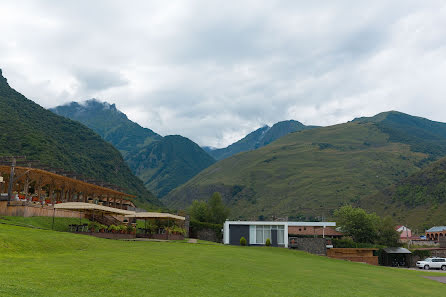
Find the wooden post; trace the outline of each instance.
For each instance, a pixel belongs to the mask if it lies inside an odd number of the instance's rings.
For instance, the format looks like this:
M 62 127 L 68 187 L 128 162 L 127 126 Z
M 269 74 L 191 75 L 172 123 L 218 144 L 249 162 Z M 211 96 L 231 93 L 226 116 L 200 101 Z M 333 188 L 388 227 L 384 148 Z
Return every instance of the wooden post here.
M 52 204 L 53 206 L 54 204 L 53 189 L 53 185 L 51 184 L 50 183 L 49 188 L 48 197 L 50 201 Z
M 8 205 L 9 205 L 12 198 L 12 193 L 14 181 L 15 167 L 16 163 L 16 159 L 14 158 L 13 158 L 11 166 L 10 177 L 9 185 L 8 186 Z
M 54 230 L 54 226 L 55 214 L 55 209 L 53 206 L 53 211 L 52 226 L 52 230 Z

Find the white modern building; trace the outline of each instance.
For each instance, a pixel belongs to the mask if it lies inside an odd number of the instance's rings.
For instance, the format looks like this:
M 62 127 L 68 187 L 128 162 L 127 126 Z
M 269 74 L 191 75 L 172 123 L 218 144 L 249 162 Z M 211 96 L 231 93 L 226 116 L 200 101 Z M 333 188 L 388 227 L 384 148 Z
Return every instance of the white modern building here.
M 256 221 L 227 221 L 224 223 L 223 236 L 223 244 L 240 245 L 240 238 L 243 237 L 247 240 L 247 245 L 265 245 L 266 239 L 270 239 L 272 246 L 279 246 L 288 247 L 288 241 L 290 226 L 294 230 L 301 230 L 302 235 L 310 235 L 314 234 L 316 235 L 316 230 L 320 231 L 317 234 L 325 238 L 325 231 L 327 227 L 332 227 L 331 230 L 336 226 L 336 222 L 278 222 Z

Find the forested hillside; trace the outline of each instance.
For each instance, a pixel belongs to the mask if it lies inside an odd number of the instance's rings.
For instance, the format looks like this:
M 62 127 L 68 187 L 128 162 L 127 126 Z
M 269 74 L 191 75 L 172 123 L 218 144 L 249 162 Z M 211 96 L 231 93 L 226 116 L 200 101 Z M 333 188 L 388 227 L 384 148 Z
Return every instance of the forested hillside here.
M 18 155 L 37 160 L 46 165 L 72 171 L 87 177 L 100 180 L 117 185 L 125 189 L 130 193 L 138 196 L 137 204 L 141 206 L 148 206 L 161 205 L 160 201 L 145 188 L 141 180 L 134 176 L 129 168 L 125 163 L 120 153 L 110 144 L 106 142 L 98 135 L 84 125 L 57 115 L 36 104 L 11 88 L 3 76 L 0 69 L 0 156 Z
M 422 232 L 434 225 L 444 225 L 446 218 L 446 158 L 442 158 L 426 167 L 422 170 L 383 190 L 360 201 L 359 205 L 382 214 L 392 216 L 394 220 L 410 226 L 412 228 Z

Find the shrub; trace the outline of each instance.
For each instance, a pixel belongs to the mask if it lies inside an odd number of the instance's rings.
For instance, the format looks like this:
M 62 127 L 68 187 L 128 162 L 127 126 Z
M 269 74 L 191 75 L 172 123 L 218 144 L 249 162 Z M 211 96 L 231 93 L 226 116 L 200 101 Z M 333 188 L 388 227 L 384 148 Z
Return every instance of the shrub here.
M 431 256 L 431 252 L 428 250 L 412 250 L 412 254 L 413 256 L 417 256 L 421 259 L 423 259 L 427 258 Z
M 240 245 L 242 246 L 246 246 L 247 242 L 245 238 L 243 237 L 241 237 L 240 240 Z
M 267 246 L 271 246 L 271 242 L 269 238 L 267 238 L 265 244 Z

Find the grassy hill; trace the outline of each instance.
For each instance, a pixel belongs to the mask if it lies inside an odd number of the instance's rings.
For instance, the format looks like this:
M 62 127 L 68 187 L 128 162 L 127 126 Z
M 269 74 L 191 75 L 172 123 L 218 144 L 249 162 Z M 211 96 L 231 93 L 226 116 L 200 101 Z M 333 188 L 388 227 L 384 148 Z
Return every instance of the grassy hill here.
M 10 87 L 0 72 L 0 156 L 25 155 L 29 159 L 37 160 L 46 165 L 75 172 L 90 178 L 96 179 L 115 184 L 124 188 L 130 193 L 138 196 L 137 202 L 141 206 L 161 205 L 160 201 L 144 187 L 143 183 L 133 174 L 118 151 L 110 144 L 101 139 L 101 137 L 88 128 L 76 122 L 57 115 L 47 110 L 28 99 Z
M 422 170 L 383 190 L 378 193 L 365 198 L 360 201 L 360 206 L 386 215 L 393 216 L 394 220 L 410 226 L 413 229 L 421 232 L 435 225 L 444 225 L 446 221 L 446 158 L 443 158 L 431 164 Z
M 131 121 L 113 105 L 95 100 L 90 100 L 81 104 L 74 102 L 51 109 L 56 114 L 81 122 L 92 129 L 119 150 L 132 171 L 143 181 L 145 186 L 159 197 L 166 195 L 170 191 L 188 180 L 202 170 L 213 164 L 215 160 L 195 143 L 187 138 L 179 136 L 170 136 L 162 137 L 151 130 L 143 127 Z
M 250 133 L 242 139 L 232 144 L 225 148 L 211 150 L 208 147 L 207 152 L 217 160 L 221 160 L 241 152 L 244 152 L 254 150 L 264 146 L 276 140 L 281 137 L 293 132 L 305 130 L 310 129 L 316 126 L 306 126 L 299 122 L 292 120 L 275 123 L 272 127 L 266 126 L 260 128 Z
M 410 271 L 406 270 L 375 266 L 327 258 L 281 248 L 225 246 L 217 244 L 191 244 L 183 242 L 133 242 L 102 239 L 81 235 L 11 226 L 0 224 L 0 296 L 268 296 L 415 296 L 444 296 L 445 289 L 443 284 L 421 277 L 426 275 L 437 276 L 443 274 L 432 272 Z
M 208 199 L 214 190 L 221 192 L 227 205 L 231 207 L 231 218 L 256 219 L 260 216 L 290 216 L 296 219 L 313 219 L 317 216 L 330 217 L 333 210 L 345 203 L 356 203 L 361 199 L 377 192 L 407 177 L 443 154 L 445 147 L 443 135 L 446 131 L 446 124 L 431 121 L 396 112 L 386 112 L 371 118 L 358 119 L 352 122 L 333 126 L 313 129 L 289 134 L 266 146 L 257 150 L 236 155 L 221 161 L 208 168 L 164 198 L 164 202 L 171 207 L 185 208 L 195 199 Z M 423 130 L 428 136 L 424 142 Z

